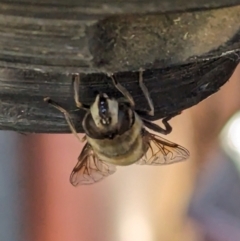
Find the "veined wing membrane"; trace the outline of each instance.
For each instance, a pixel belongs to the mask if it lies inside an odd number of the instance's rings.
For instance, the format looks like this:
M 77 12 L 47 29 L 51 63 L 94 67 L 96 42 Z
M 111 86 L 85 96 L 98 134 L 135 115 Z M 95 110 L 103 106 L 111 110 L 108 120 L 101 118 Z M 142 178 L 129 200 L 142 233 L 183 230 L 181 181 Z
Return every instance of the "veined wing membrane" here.
M 169 141 L 157 135 L 150 133 L 149 132 L 145 130 L 143 138 L 149 147 L 148 150 L 145 154 L 136 164 L 143 165 L 163 165 L 170 164 L 178 162 L 185 160 L 189 157 L 189 151 L 183 147 L 179 145 Z
M 87 143 L 86 143 L 78 159 L 78 163 L 77 164 L 74 168 L 72 172 L 70 177 L 70 181 L 74 186 L 81 185 L 92 184 L 99 181 L 108 176 L 112 174 L 116 171 L 116 167 L 114 165 L 108 164 L 100 160 L 99 159 L 94 153 L 91 146 Z

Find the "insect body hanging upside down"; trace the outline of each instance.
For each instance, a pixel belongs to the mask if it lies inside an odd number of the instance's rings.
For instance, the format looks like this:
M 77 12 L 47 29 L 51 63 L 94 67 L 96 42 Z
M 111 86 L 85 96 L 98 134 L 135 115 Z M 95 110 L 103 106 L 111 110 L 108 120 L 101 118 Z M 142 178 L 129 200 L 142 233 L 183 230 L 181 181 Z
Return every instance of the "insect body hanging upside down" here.
M 112 174 L 116 171 L 116 166 L 126 166 L 134 163 L 142 165 L 160 165 L 169 164 L 187 159 L 189 156 L 189 151 L 177 144 L 171 142 L 147 130 L 151 130 L 165 135 L 170 133 L 172 129 L 168 122 L 173 116 L 166 117 L 162 121 L 166 129 L 164 129 L 148 120 L 148 117 L 154 115 L 154 107 L 148 91 L 144 84 L 141 70 L 139 74 L 139 84 L 150 107 L 149 111 L 136 110 L 134 100 L 128 91 L 111 75 L 110 76 L 115 87 L 123 94 L 124 98 L 116 99 L 104 93 L 97 95 L 93 104 L 89 106 L 80 102 L 78 93 L 80 81 L 79 75 L 73 75 L 74 98 L 77 107 L 86 110 L 86 113 L 82 123 L 83 128 L 86 134 L 83 139 L 86 143 L 78 159 L 78 163 L 74 168 L 70 177 L 70 182 L 75 186 L 81 184 L 91 184 L 99 181 Z M 48 97 L 43 99 L 63 113 L 73 134 L 79 139 L 78 135 L 72 122 L 69 113 Z

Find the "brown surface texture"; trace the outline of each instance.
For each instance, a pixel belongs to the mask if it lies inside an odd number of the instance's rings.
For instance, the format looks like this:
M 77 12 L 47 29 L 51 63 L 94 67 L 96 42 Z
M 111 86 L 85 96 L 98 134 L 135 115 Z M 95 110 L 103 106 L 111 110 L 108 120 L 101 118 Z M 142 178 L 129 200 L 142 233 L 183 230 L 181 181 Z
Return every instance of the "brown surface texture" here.
M 43 98 L 49 96 L 71 112 L 78 131 L 82 132 L 81 121 L 85 112 L 77 111 L 73 101 L 71 82 L 71 74 L 77 72 L 81 74 L 81 83 L 79 94 L 82 102 L 89 103 L 93 101 L 96 90 L 119 96 L 105 72 L 113 72 L 118 80 L 131 92 L 139 107 L 144 109 L 148 108 L 140 90 L 138 86 L 138 70 L 141 66 L 145 69 L 144 80 L 151 94 L 156 110 L 155 120 L 190 107 L 216 92 L 230 77 L 239 62 L 240 42 L 240 10 L 239 1 L 186 1 L 134 1 L 127 2 L 121 1 L 61 1 L 18 1 L 1 1 L 0 7 L 0 128 L 6 130 L 14 130 L 22 132 L 34 132 L 61 133 L 70 132 L 63 115 L 43 102 Z M 227 5 L 231 7 L 220 8 Z

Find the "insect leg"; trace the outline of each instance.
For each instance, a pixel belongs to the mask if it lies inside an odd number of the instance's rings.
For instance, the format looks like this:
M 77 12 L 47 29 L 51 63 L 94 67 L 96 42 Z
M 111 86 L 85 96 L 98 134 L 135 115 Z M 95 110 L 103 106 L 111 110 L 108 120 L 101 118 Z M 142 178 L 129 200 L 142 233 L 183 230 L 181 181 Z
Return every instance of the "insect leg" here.
M 172 128 L 168 122 L 169 119 L 168 118 L 164 118 L 162 121 L 163 125 L 164 125 L 165 129 L 164 129 L 158 125 L 145 119 L 142 119 L 144 124 L 144 126 L 145 126 L 151 130 L 152 130 L 159 133 L 166 135 L 170 133 L 172 130 Z
M 72 123 L 70 114 L 63 108 L 60 106 L 55 102 L 48 97 L 47 97 L 43 99 L 45 100 L 44 101 L 51 105 L 55 108 L 57 109 L 64 114 L 66 120 L 70 128 L 70 129 L 77 139 L 81 142 L 83 142 L 85 137 L 82 138 L 84 139 L 80 139 L 77 133 L 73 123 Z
M 178 113 L 173 114 L 166 117 L 162 119 L 162 122 L 165 128 L 166 129 L 164 129 L 158 125 L 150 121 L 143 118 L 142 120 L 143 120 L 144 125 L 148 128 L 152 130 L 160 133 L 166 135 L 170 133 L 171 133 L 172 129 L 171 125 L 167 122 L 175 116 L 180 114 L 182 112 L 178 112 Z
M 90 107 L 89 106 L 84 104 L 79 101 L 79 93 L 78 93 L 80 82 L 80 75 L 78 74 L 73 74 L 72 78 L 74 93 L 74 99 L 77 107 L 81 109 L 88 110 Z
M 166 135 L 170 133 L 171 133 L 172 129 L 172 128 L 168 122 L 173 116 L 169 116 L 169 117 L 164 118 L 163 117 L 162 122 L 165 128 L 164 132 L 166 133 L 162 133 Z
M 145 97 L 147 101 L 150 108 L 150 111 L 147 112 L 148 115 L 153 116 L 154 116 L 154 106 L 148 90 L 144 83 L 143 82 L 143 70 L 144 69 L 140 68 L 139 73 L 139 83 L 141 90 L 142 90 Z
M 132 107 L 134 108 L 135 107 L 135 103 L 133 98 L 126 88 L 125 88 L 114 78 L 113 74 L 108 74 L 108 75 L 112 80 L 114 85 L 123 95 L 129 102 L 131 106 Z

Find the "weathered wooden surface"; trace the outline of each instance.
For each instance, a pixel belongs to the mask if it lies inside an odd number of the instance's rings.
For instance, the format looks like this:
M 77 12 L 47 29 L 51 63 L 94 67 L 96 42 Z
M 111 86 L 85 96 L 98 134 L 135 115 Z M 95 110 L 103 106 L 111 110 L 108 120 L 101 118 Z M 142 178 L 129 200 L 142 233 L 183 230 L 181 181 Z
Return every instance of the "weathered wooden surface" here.
M 22 132 L 70 132 L 61 113 L 43 102 L 44 97 L 49 96 L 71 112 L 78 131 L 82 132 L 81 123 L 84 112 L 75 110 L 72 93 L 71 82 L 71 74 L 76 72 L 81 73 L 80 97 L 83 102 L 90 103 L 94 98 L 96 90 L 118 95 L 110 80 L 104 73 L 109 72 L 115 73 L 118 80 L 130 90 L 139 107 L 146 109 L 147 107 L 137 83 L 139 67 L 145 68 L 144 80 L 151 93 L 156 110 L 155 119 L 161 118 L 167 115 L 190 107 L 217 91 L 229 78 L 239 62 L 240 48 L 240 6 L 236 6 L 210 10 L 206 8 L 240 4 L 238 0 L 226 1 L 187 1 L 184 6 L 184 0 L 179 4 L 175 1 L 149 1 L 133 2 L 103 1 L 93 1 L 88 3 L 84 1 L 26 1 L 1 1 L 0 6 L 0 128 L 6 130 L 14 130 Z M 183 11 L 190 8 L 205 9 L 200 11 Z
M 45 18 L 54 16 L 56 18 L 69 18 L 74 19 L 82 15 L 82 19 L 86 20 L 90 18 L 93 19 L 98 19 L 103 16 L 115 14 L 133 13 L 137 13 L 170 12 L 207 9 L 218 8 L 222 8 L 222 7 L 238 5 L 240 2 L 239 0 L 159 0 L 153 0 L 149 1 L 145 0 L 91 0 L 93 1 L 85 0 L 11 0 L 12 1 L 5 0 L 1 0 L 1 7 L 4 13 L 27 16 Z

